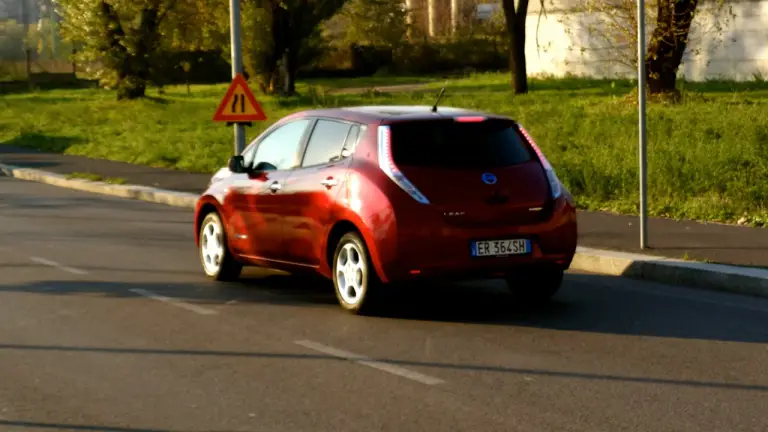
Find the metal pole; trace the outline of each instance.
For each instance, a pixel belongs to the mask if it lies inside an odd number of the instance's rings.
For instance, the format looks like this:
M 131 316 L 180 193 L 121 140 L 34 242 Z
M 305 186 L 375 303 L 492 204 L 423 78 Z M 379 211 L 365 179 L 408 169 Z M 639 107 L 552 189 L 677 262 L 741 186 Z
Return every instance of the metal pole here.
M 49 6 L 50 31 L 51 41 L 51 53 L 52 59 L 55 59 L 57 52 L 57 21 L 56 14 L 53 1 L 49 1 Z
M 435 4 L 435 0 L 427 0 L 428 6 L 428 33 L 430 37 L 435 37 L 435 23 L 436 15 Z
M 458 2 L 459 4 L 459 0 L 451 0 L 451 30 L 454 35 L 457 31 L 458 23 L 459 7 Z
M 639 171 L 640 177 L 640 248 L 644 249 L 648 247 L 647 217 L 647 168 L 646 147 L 647 143 L 646 134 L 646 81 L 645 60 L 646 48 L 644 0 L 638 0 L 637 6 L 638 24 L 638 98 L 639 124 L 639 157 L 640 167 Z
M 240 11 L 240 0 L 230 0 L 230 17 L 232 76 L 234 80 L 236 75 L 242 73 L 242 53 Z M 235 124 L 234 129 L 234 155 L 240 155 L 245 147 L 245 127 L 241 124 Z
M 27 0 L 21 0 L 21 16 L 24 33 L 23 46 L 25 57 L 25 70 L 27 78 L 28 84 L 31 89 L 32 85 L 31 58 L 31 51 L 29 43 L 29 14 Z

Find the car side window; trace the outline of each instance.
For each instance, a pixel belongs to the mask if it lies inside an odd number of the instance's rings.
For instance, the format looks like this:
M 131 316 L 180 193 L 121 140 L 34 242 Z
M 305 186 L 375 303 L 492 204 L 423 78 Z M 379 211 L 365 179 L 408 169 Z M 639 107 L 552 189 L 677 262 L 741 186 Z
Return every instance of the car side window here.
M 349 153 L 353 153 L 355 149 L 361 130 L 360 125 L 353 125 L 351 130 L 344 145 L 344 149 L 346 149 Z
M 307 127 L 310 123 L 309 118 L 293 121 L 281 126 L 273 131 L 265 138 L 260 142 L 255 152 L 252 162 L 254 167 L 260 163 L 268 163 L 274 166 L 278 170 L 287 170 L 295 168 L 297 165 L 303 137 Z
M 326 164 L 338 159 L 344 146 L 350 131 L 351 125 L 343 122 L 328 120 L 318 120 L 310 138 L 302 163 L 302 167 L 306 167 L 318 165 Z

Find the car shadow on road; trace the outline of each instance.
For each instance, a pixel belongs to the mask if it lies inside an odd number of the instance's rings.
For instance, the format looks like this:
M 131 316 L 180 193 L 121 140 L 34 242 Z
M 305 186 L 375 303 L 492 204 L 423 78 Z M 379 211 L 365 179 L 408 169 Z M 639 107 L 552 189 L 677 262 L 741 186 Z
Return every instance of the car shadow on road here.
M 116 427 L 97 425 L 71 424 L 24 421 L 0 419 L 0 427 L 25 428 L 31 428 L 37 430 L 57 430 L 80 431 L 115 432 L 176 432 L 181 430 L 146 428 Z M 233 431 L 214 431 L 212 430 L 208 432 L 235 432 Z
M 611 276 L 584 274 L 568 274 L 562 289 L 548 305 L 537 307 L 517 304 L 502 283 L 492 282 L 439 283 L 388 288 L 379 299 L 379 303 L 370 319 L 470 323 L 485 325 L 537 328 L 566 331 L 755 343 L 768 343 L 768 302 L 762 299 L 712 292 L 703 293 L 695 290 L 638 282 Z M 51 281 L 17 284 L 0 284 L 0 294 L 14 292 L 45 295 L 90 295 L 125 298 L 137 298 L 136 289 L 203 306 L 247 307 L 254 305 L 303 307 L 309 310 L 322 309 L 344 315 L 338 304 L 331 284 L 326 281 L 267 272 L 246 273 L 240 282 L 215 284 L 204 279 L 191 283 L 166 282 L 165 278 L 179 276 L 156 274 L 158 282 L 149 283 L 93 281 L 89 280 Z M 348 319 L 366 319 L 349 315 Z
M 152 429 L 102 426 L 75 424 L 50 423 L 27 421 L 20 421 L 0 419 L 0 427 L 23 428 L 29 428 L 37 430 L 60 430 L 83 431 L 116 432 L 176 432 L 168 429 Z

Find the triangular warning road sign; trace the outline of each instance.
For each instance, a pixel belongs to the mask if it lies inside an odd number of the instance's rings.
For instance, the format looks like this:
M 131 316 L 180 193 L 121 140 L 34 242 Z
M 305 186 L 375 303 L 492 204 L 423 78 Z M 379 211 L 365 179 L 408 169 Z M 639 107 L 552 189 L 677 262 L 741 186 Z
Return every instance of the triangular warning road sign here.
M 243 122 L 262 121 L 267 119 L 266 115 L 250 89 L 245 79 L 240 73 L 233 80 L 226 94 L 222 100 L 212 120 L 218 122 L 236 123 Z

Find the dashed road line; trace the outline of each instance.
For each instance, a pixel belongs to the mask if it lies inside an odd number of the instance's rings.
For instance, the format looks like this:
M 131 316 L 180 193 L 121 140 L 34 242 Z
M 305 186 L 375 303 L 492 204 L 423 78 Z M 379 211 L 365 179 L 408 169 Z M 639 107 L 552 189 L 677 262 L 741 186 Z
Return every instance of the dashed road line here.
M 374 368 L 382 371 L 428 385 L 435 385 L 444 383 L 446 381 L 433 377 L 408 369 L 396 366 L 385 362 L 377 361 L 365 356 L 349 352 L 308 340 L 301 340 L 293 342 L 296 344 L 312 350 L 343 359 L 353 361 L 359 364 Z
M 142 296 L 166 303 L 167 304 L 191 311 L 203 315 L 218 315 L 217 311 L 192 304 L 160 295 L 144 289 L 130 289 L 129 291 Z
M 69 273 L 74 274 L 80 275 L 84 275 L 88 274 L 88 272 L 76 268 L 63 265 L 54 261 L 43 258 L 37 257 L 30 257 L 30 260 L 39 264 L 50 266 Z

